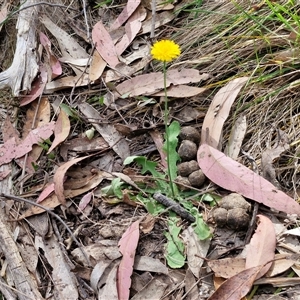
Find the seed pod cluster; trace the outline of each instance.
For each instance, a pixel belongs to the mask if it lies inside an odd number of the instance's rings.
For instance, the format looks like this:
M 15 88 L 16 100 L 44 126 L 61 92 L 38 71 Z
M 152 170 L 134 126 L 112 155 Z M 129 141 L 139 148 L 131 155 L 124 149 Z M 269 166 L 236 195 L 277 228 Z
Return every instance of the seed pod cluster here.
M 181 159 L 182 163 L 178 164 L 178 175 L 179 175 L 176 179 L 176 181 L 182 190 L 188 189 L 188 186 L 192 186 L 198 188 L 202 186 L 205 180 L 205 176 L 200 169 L 198 164 L 196 160 L 197 152 L 200 141 L 200 135 L 198 131 L 194 128 L 190 126 L 182 127 L 179 137 L 181 141 L 180 145 L 178 149 L 178 153 Z

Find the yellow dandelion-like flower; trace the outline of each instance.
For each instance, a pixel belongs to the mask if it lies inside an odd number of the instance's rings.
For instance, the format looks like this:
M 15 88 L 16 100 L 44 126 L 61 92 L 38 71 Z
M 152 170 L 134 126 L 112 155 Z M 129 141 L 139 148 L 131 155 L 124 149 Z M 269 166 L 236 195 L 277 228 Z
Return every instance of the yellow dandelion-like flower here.
M 165 62 L 169 62 L 178 57 L 181 53 L 180 46 L 173 41 L 171 40 L 160 40 L 162 41 L 155 42 L 153 46 L 151 48 L 151 54 L 154 59 L 159 60 Z

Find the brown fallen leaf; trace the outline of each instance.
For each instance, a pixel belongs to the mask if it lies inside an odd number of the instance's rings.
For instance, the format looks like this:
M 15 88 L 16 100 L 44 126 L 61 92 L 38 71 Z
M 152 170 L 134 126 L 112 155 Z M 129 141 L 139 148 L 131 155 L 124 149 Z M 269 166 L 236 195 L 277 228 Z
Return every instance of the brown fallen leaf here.
M 280 157 L 281 154 L 290 148 L 290 146 L 288 140 L 287 134 L 282 131 L 279 129 L 278 131 L 277 144 L 275 147 L 266 149 L 262 154 L 261 159 L 261 164 L 263 175 L 263 177 L 269 181 L 276 186 L 278 183 L 276 177 L 276 173 L 275 169 L 273 165 L 273 160 Z
M 47 73 L 46 68 L 44 65 L 40 65 L 39 70 L 40 74 L 37 77 L 32 84 L 32 86 L 31 90 L 29 94 L 24 96 L 23 97 L 20 102 L 20 106 L 24 106 L 28 104 L 33 101 L 43 93 L 44 89 L 48 79 L 47 77 Z
M 32 145 L 40 143 L 44 141 L 42 140 L 48 139 L 53 133 L 55 122 L 51 122 L 31 131 L 27 136 L 21 143 L 17 144 L 16 138 L 14 137 L 11 138 L 2 145 L 0 147 L 0 165 L 7 163 L 11 161 L 16 158 L 20 158 L 32 150 Z
M 161 13 L 156 14 L 155 21 L 155 25 L 154 23 L 155 29 L 170 22 L 171 21 L 175 18 L 175 14 L 172 12 L 168 11 L 164 11 Z M 142 35 L 150 32 L 153 25 L 153 20 L 151 15 L 149 15 L 149 17 L 144 21 L 142 26 L 142 30 L 140 33 L 140 35 Z
M 212 269 L 215 274 L 215 276 L 225 278 L 227 279 L 232 277 L 245 270 L 245 258 L 223 258 L 225 259 L 221 259 L 208 261 L 208 266 Z
M 0 11 L 0 32 L 2 28 L 2 26 L 6 23 L 4 22 L 8 14 L 8 9 L 11 4 L 10 2 L 5 2 L 3 3 L 2 1 L 2 5 Z
M 50 71 L 51 72 L 49 80 L 53 79 L 62 74 L 62 69 L 61 65 L 59 61 L 56 57 L 52 52 L 51 47 L 51 43 L 47 36 L 44 33 L 40 32 L 39 34 L 40 38 L 40 42 L 43 46 L 46 51 L 47 55 L 48 62 Z
M 90 83 L 89 76 L 88 74 L 79 74 L 81 75 L 73 76 L 69 76 L 61 78 L 58 79 L 51 82 L 47 83 L 44 91 L 45 94 L 52 94 L 53 92 L 67 88 L 73 88 L 74 86 L 78 87 L 81 86 L 85 86 L 89 84 Z
M 206 88 L 202 88 L 184 85 L 173 86 L 172 84 L 167 90 L 168 97 L 181 98 L 186 97 L 190 97 L 195 96 L 204 92 L 205 90 L 206 92 Z M 162 91 L 154 94 L 152 95 L 154 96 L 164 96 L 164 92 Z
M 129 17 L 133 14 L 140 4 L 140 2 L 142 1 L 138 0 L 135 1 L 129 0 L 124 8 L 118 17 L 115 21 L 110 27 L 109 32 L 118 28 L 127 21 Z
M 246 296 L 252 287 L 254 281 L 262 266 L 257 266 L 243 271 L 228 279 L 210 296 L 208 300 L 239 300 L 245 296 Z
M 101 56 L 98 51 L 94 51 L 92 58 L 91 64 L 89 70 L 89 78 L 91 81 L 95 81 L 99 79 L 101 76 L 107 64 Z
M 62 56 L 66 58 L 74 58 L 76 59 L 89 58 L 89 54 L 87 54 L 86 50 L 78 43 L 74 37 L 65 31 L 63 30 L 53 22 L 44 14 L 40 16 L 40 20 L 43 24 L 51 33 L 57 40 Z M 82 73 L 83 69 L 79 70 L 75 68 L 73 68 L 74 72 L 78 75 L 82 75 Z
M 152 73 L 139 75 L 131 79 L 125 80 L 120 84 L 116 86 L 115 98 L 117 98 L 121 95 L 126 95 L 132 97 L 142 95 L 151 95 L 158 92 L 164 88 L 163 72 L 156 72 Z M 194 69 L 173 69 L 167 71 L 167 78 L 166 87 L 168 87 L 172 84 L 173 85 L 178 85 L 191 83 L 195 83 L 208 78 L 210 76 L 207 74 L 200 74 L 198 70 Z
M 79 162 L 91 156 L 90 154 L 90 156 L 86 156 L 74 159 L 65 163 L 58 168 L 55 173 L 53 179 L 55 189 L 55 193 L 59 201 L 62 205 L 66 205 L 66 202 L 64 192 L 64 182 L 65 174 L 70 167 Z
M 64 141 L 68 136 L 71 128 L 70 121 L 67 114 L 62 110 L 61 110 L 57 119 L 55 127 L 54 132 L 55 137 L 53 142 L 47 153 L 48 154 L 56 147 Z
M 229 114 L 232 105 L 241 89 L 249 79 L 248 77 L 240 77 L 242 78 L 237 78 L 231 81 L 218 91 L 210 105 L 205 117 L 202 127 L 201 138 L 201 143 L 205 143 L 215 148 L 218 148 L 222 131 L 223 125 Z M 208 128 L 210 130 L 207 132 Z
M 295 264 L 297 264 L 299 260 L 299 254 L 290 255 L 288 254 L 275 254 L 275 257 L 271 267 L 265 275 L 267 277 L 273 277 L 286 271 Z
M 97 137 L 92 139 L 91 140 L 86 137 L 78 137 L 80 138 L 75 138 L 64 143 L 60 146 L 60 154 L 66 162 L 67 158 L 68 151 L 73 151 L 77 153 L 87 153 L 94 152 L 106 149 L 110 148 L 109 147 L 108 143 L 101 137 Z
M 221 152 L 214 148 L 206 144 L 202 144 L 199 148 L 197 155 L 197 159 L 200 167 L 203 172 L 211 181 L 225 189 L 238 193 L 250 199 L 254 200 L 267 206 L 286 213 L 289 214 L 295 214 L 300 215 L 300 205 L 295 200 L 284 193 L 262 177 L 241 164 L 226 156 Z
M 122 254 L 122 258 L 118 268 L 117 279 L 117 287 L 118 291 L 119 299 L 123 299 L 125 300 L 129 299 L 129 295 L 131 283 L 131 278 L 133 270 L 134 261 L 136 249 L 138 243 L 139 237 L 139 221 L 136 221 L 127 229 L 120 240 L 118 244 L 119 250 Z
M 270 268 L 274 259 L 275 254 L 276 240 L 276 236 L 274 226 L 270 219 L 265 216 L 261 215 L 257 215 L 258 221 L 259 223 L 256 230 L 247 247 L 246 263 L 245 265 L 246 269 L 254 267 L 263 265 L 263 266 L 257 275 L 256 279 L 262 277 Z
M 142 21 L 146 18 L 147 14 L 147 12 L 141 5 L 130 17 L 127 22 L 125 26 L 125 33 L 121 39 L 115 46 L 116 51 L 118 55 L 121 55 L 132 42 L 140 31 L 142 25 Z

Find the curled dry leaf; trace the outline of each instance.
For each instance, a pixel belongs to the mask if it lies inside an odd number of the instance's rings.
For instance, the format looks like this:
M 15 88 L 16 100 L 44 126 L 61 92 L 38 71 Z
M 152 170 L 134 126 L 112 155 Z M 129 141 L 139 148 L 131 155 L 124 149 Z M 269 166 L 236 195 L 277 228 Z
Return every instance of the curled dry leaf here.
M 263 276 L 270 268 L 275 255 L 276 240 L 276 236 L 275 231 L 273 224 L 270 219 L 262 215 L 257 216 L 259 223 L 256 230 L 247 247 L 246 263 L 245 267 L 248 268 L 259 266 L 263 266 L 262 267 L 256 278 L 257 279 Z
M 33 101 L 43 93 L 45 86 L 47 82 L 47 71 L 44 65 L 41 65 L 39 68 L 40 73 L 34 81 L 32 85 L 31 91 L 28 95 L 24 96 L 20 102 L 20 106 L 24 106 L 28 104 Z
M 65 205 L 66 203 L 64 192 L 64 180 L 66 171 L 72 166 L 77 163 L 91 156 L 85 156 L 83 157 L 77 158 L 67 162 L 59 167 L 56 171 L 53 179 L 54 183 L 55 193 L 58 199 L 61 204 Z
M 47 153 L 48 154 L 56 147 L 64 141 L 68 137 L 70 130 L 71 127 L 69 119 L 67 114 L 62 110 L 61 110 L 59 115 L 55 126 L 54 133 L 55 137 L 53 142 Z
M 286 213 L 289 214 L 295 214 L 300 215 L 300 205 L 265 179 L 241 164 L 226 156 L 221 152 L 214 148 L 206 144 L 202 144 L 199 148 L 197 158 L 199 165 L 203 172 L 211 181 L 225 189 L 238 193 L 250 199 L 254 200 L 267 206 Z
M 223 125 L 229 114 L 232 105 L 241 89 L 249 79 L 248 77 L 240 77 L 242 78 L 237 78 L 231 81 L 218 91 L 210 105 L 205 117 L 202 127 L 201 139 L 201 143 L 206 143 L 214 148 L 218 148 L 219 143 L 223 126 Z M 209 130 L 209 132 L 206 131 Z

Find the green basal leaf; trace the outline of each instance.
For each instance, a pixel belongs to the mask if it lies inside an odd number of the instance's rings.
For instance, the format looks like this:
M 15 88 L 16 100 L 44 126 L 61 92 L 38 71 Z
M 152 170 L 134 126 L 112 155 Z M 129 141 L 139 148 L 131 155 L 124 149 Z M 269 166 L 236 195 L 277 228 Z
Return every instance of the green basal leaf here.
M 121 178 L 116 178 L 112 180 L 111 185 L 109 185 L 101 189 L 102 192 L 108 196 L 116 196 L 120 199 L 124 198 L 123 197 L 121 186 L 123 185 L 123 182 L 119 179 Z
M 165 207 L 161 204 L 154 200 L 153 198 L 149 197 L 144 197 L 140 194 L 139 193 L 136 197 L 136 200 L 140 201 L 146 208 L 149 213 L 155 216 L 160 214 L 164 212 L 165 211 Z
M 181 226 L 177 226 L 177 222 L 179 218 L 170 216 L 168 223 L 169 227 L 169 232 L 164 232 L 165 235 L 167 239 L 166 252 L 166 257 L 168 265 L 172 268 L 180 268 L 184 266 L 185 262 L 184 248 L 184 244 L 183 243 L 179 237 L 179 234 L 181 230 Z
M 196 233 L 200 240 L 204 240 L 211 237 L 211 234 L 210 229 L 207 224 L 203 221 L 203 219 L 201 215 L 196 208 L 193 208 L 192 213 L 196 220 L 195 222 L 190 225 L 193 227 L 195 233 Z
M 170 160 L 168 165 L 170 169 L 170 174 L 172 179 L 174 180 L 177 176 L 177 163 L 180 159 L 180 158 L 177 152 L 178 138 L 178 136 L 180 132 L 180 126 L 179 122 L 175 121 L 174 121 L 168 126 L 167 130 L 167 134 L 169 139 L 169 149 L 167 147 L 167 139 L 165 135 L 165 142 L 163 146 L 163 149 L 166 153 L 167 149 L 169 150 L 169 160 Z M 178 189 L 177 187 L 174 183 L 173 186 L 175 196 L 179 195 L 178 194 Z
M 60 107 L 68 116 L 78 120 L 79 118 L 75 110 L 73 109 L 69 106 L 63 103 L 62 104 L 61 102 Z
M 129 156 L 131 157 L 127 157 L 124 161 L 124 165 L 127 165 L 133 162 L 135 162 L 141 166 L 142 168 L 141 173 L 144 174 L 148 172 L 149 172 L 153 175 L 152 176 L 156 178 L 156 181 L 160 190 L 163 191 L 167 191 L 169 186 L 164 180 L 159 180 L 165 178 L 165 175 L 160 173 L 155 169 L 157 165 L 157 163 L 152 161 L 147 160 L 147 158 L 143 156 Z

